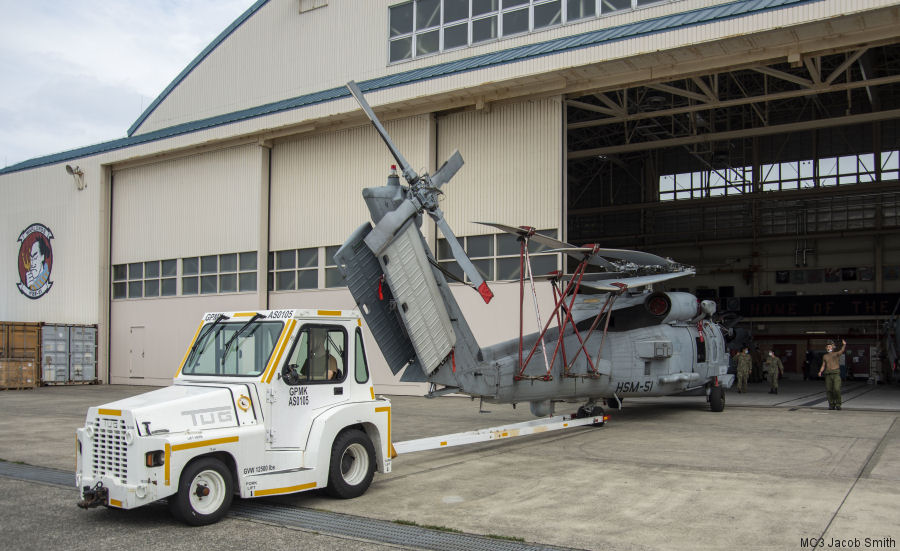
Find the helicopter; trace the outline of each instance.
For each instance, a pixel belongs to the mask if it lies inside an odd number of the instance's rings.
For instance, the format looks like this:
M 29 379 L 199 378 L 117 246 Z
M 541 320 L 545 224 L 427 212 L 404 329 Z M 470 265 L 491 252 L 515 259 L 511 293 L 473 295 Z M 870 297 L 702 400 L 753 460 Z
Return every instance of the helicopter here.
M 447 282 L 457 278 L 438 264 L 421 231 L 423 215 L 429 216 L 443 236 L 468 285 L 488 304 L 494 293 L 467 255 L 447 222 L 438 203 L 443 188 L 464 164 L 458 149 L 434 174 L 417 174 L 402 155 L 367 102 L 360 88 L 353 80 L 346 85 L 400 166 L 401 174 L 393 167 L 385 185 L 361 190 L 372 221 L 363 223 L 349 236 L 333 258 L 393 374 L 402 372 L 401 382 L 430 382 L 427 397 L 460 392 L 483 402 L 515 405 L 527 402 L 535 417 L 552 415 L 558 402 L 577 403 L 580 418 L 602 414 L 604 406 L 621 409 L 624 398 L 684 394 L 705 395 L 711 411 L 724 411 L 726 390 L 733 382 L 722 327 L 715 322 L 716 304 L 685 292 L 653 292 L 653 284 L 696 273 L 693 268 L 647 252 L 604 248 L 595 244 L 575 246 L 537 232 L 534 228 L 485 222 L 486 226 L 515 235 L 520 245 L 520 272 L 519 337 L 480 348 Z M 535 280 L 550 281 L 555 306 L 544 320 L 535 306 L 539 332 L 523 333 L 525 288 L 530 288 L 536 306 Z M 573 258 L 577 266 L 569 273 L 532 274 L 530 251 L 534 244 Z

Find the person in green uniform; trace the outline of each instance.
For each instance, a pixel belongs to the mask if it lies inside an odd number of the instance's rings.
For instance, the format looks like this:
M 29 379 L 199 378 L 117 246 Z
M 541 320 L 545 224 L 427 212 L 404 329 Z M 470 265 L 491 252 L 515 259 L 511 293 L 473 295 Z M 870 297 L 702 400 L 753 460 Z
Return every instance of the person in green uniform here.
M 846 341 L 842 339 L 842 346 L 840 350 L 834 351 L 835 346 L 833 342 L 829 342 L 826 346 L 826 353 L 823 357 L 822 364 L 818 373 L 820 377 L 824 375 L 826 390 L 826 394 L 829 404 L 829 410 L 841 410 L 842 403 L 841 392 L 840 363 L 840 359 L 844 352 L 846 345 Z
M 769 393 L 776 394 L 778 393 L 778 383 L 779 377 L 784 371 L 783 362 L 770 350 L 767 358 L 765 362 L 765 370 L 767 371 L 770 388 Z
M 738 392 L 742 393 L 747 391 L 747 385 L 748 379 L 752 366 L 752 360 L 747 347 L 743 347 L 741 352 L 735 356 L 737 377 Z

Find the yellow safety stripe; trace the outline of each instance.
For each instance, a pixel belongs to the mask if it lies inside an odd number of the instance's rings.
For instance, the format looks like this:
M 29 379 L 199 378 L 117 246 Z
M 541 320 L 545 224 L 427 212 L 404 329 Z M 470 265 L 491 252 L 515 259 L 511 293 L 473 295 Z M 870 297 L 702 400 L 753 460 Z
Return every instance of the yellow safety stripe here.
M 373 400 L 375 399 L 374 387 L 370 386 L 370 392 L 372 401 Z
M 114 499 L 109 499 L 109 505 L 120 508 L 122 507 L 122 502 L 118 500 Z
M 98 414 L 101 415 L 117 416 L 121 416 L 122 414 L 121 410 L 108 409 L 104 409 L 100 408 L 102 409 L 98 409 Z
M 342 311 L 338 310 L 318 310 L 317 313 L 320 316 L 340 316 L 342 315 Z
M 387 440 L 389 453 L 391 458 L 398 456 L 393 446 L 391 436 L 391 414 L 390 407 L 376 407 L 375 410 L 376 413 L 381 412 L 386 412 L 388 416 L 387 419 Z
M 238 436 L 233 436 L 207 440 L 203 440 L 178 444 L 171 447 L 171 451 L 177 451 L 220 444 L 232 443 L 240 441 Z
M 251 317 L 257 314 L 257 312 L 239 312 L 241 313 L 236 313 L 232 316 L 233 318 L 244 317 Z
M 289 493 L 315 488 L 317 487 L 317 483 L 313 482 L 295 486 L 262 490 L 254 491 L 253 496 L 264 496 L 269 495 Z
M 170 485 L 170 466 L 171 446 L 169 443 L 165 443 L 164 471 L 165 485 L 168 486 Z
M 175 378 L 179 376 L 188 358 L 189 353 L 193 348 L 195 342 L 205 322 L 201 322 L 197 329 L 194 336 L 191 341 L 191 342 L 186 351 L 182 361 L 175 375 Z
M 296 324 L 296 320 L 292 319 L 285 325 L 280 341 L 276 346 L 277 353 L 273 355 L 269 365 L 263 375 L 263 379 L 266 383 L 270 383 L 283 354 L 294 328 Z

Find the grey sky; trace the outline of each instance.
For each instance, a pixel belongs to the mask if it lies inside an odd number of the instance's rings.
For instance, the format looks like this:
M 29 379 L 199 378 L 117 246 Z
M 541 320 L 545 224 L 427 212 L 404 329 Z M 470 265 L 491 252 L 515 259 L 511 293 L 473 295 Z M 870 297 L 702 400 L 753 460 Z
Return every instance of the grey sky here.
M 252 4 L 253 0 L 0 0 L 0 106 L 0 168 L 29 159 L 123 137 L 140 114 L 200 51 Z

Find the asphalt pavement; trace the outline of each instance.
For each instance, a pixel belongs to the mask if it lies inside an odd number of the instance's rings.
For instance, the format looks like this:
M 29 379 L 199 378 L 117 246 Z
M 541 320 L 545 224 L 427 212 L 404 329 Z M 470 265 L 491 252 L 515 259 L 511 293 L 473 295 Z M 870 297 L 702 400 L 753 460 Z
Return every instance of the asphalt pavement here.
M 472 541 L 521 542 L 523 546 L 549 545 L 577 549 L 807 549 L 821 540 L 820 546 L 896 549 L 900 535 L 900 387 L 846 383 L 843 411 L 827 411 L 822 381 L 783 381 L 778 395 L 768 394 L 766 384 L 752 384 L 747 394 L 727 393 L 725 412 L 712 414 L 702 397 L 625 399 L 623 409 L 609 411 L 612 420 L 601 428 L 584 427 L 558 432 L 398 456 L 390 474 L 378 475 L 366 495 L 343 502 L 313 492 L 239 502 L 238 512 L 211 527 L 189 528 L 172 519 L 162 502 L 131 511 L 76 509 L 76 488 L 0 476 L 0 530 L 15 549 L 94 549 L 102 547 L 157 549 L 241 549 L 263 545 L 269 549 L 381 549 L 418 546 L 392 542 L 374 532 L 359 538 L 276 520 L 294 513 L 342 514 L 346 522 L 384 521 L 381 526 L 420 526 L 439 532 L 491 537 Z M 149 390 L 146 386 L 76 386 L 0 392 L 0 459 L 73 472 L 74 429 L 82 425 L 87 408 Z M 529 408 L 484 404 L 491 413 L 479 413 L 479 402 L 460 397 L 426 398 L 392 396 L 394 441 L 405 440 L 530 420 Z M 266 517 L 245 513 L 257 506 L 280 515 Z M 562 404 L 557 412 L 577 409 L 577 404 Z

